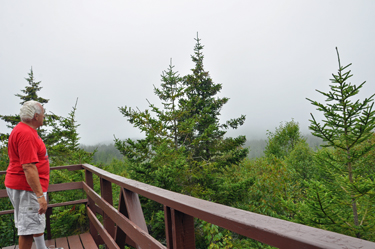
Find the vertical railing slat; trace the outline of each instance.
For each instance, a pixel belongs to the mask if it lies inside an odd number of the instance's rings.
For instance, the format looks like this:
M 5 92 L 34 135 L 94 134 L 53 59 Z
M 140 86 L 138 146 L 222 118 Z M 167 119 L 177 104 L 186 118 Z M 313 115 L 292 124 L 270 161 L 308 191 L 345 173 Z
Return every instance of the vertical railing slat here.
M 48 207 L 45 215 L 46 219 L 46 224 L 47 236 L 47 240 L 51 240 L 52 239 L 51 228 L 51 222 L 50 217 L 52 213 L 52 208 Z
M 136 245 L 132 239 L 128 236 L 125 233 L 121 228 L 117 227 L 116 228 L 116 232 L 115 239 L 120 248 L 124 248 L 125 244 L 129 245 L 133 247 L 136 247 Z M 125 202 L 124 191 L 123 192 L 121 188 L 119 198 L 119 202 L 118 211 L 126 217 L 128 218 L 129 217 L 126 206 Z
M 92 222 L 93 221 L 89 221 L 90 233 L 94 240 L 97 245 L 99 245 L 101 240 L 97 230 Z M 89 187 L 93 189 L 94 184 L 93 183 L 93 174 L 89 170 L 85 169 L 85 177 L 86 183 Z M 88 198 L 88 207 L 92 210 L 96 210 L 95 206 L 95 202 L 89 197 Z
M 191 216 L 186 214 L 170 208 L 172 228 L 173 249 L 195 249 L 195 241 L 194 222 L 194 218 Z
M 138 194 L 133 192 L 126 189 L 122 189 L 122 190 L 124 194 L 125 202 L 128 215 L 128 218 L 137 225 L 143 230 L 148 233 L 148 231 L 147 227 L 143 213 Z
M 169 207 L 165 205 L 164 204 L 164 208 L 165 226 L 166 240 L 167 244 L 167 248 L 169 249 L 173 249 L 173 241 L 172 226 L 172 222 L 171 211 Z
M 112 183 L 104 179 L 100 178 L 100 182 L 101 194 L 102 198 L 109 203 L 109 204 L 113 206 L 112 186 Z M 115 238 L 115 223 L 108 217 L 106 213 L 104 213 L 103 216 L 103 222 L 104 226 L 107 231 L 112 237 L 113 238 Z

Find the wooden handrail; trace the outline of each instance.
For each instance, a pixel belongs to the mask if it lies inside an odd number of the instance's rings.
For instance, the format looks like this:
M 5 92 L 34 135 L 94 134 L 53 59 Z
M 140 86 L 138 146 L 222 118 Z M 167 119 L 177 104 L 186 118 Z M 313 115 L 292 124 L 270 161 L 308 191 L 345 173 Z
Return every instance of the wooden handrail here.
M 295 248 L 330 248 L 334 249 L 349 248 L 375 248 L 375 243 L 336 233 L 295 223 L 230 207 L 184 195 L 166 190 L 129 179 L 113 174 L 88 164 L 83 164 L 83 168 L 109 181 L 135 193 L 162 204 L 166 207 L 187 215 L 198 218 L 245 236 L 275 247 L 288 249 Z
M 375 248 L 375 243 L 332 232 L 274 218 L 207 201 L 173 192 L 119 176 L 88 164 L 54 167 L 50 170 L 58 170 L 62 169 L 75 170 L 85 169 L 86 173 L 86 182 L 51 185 L 49 191 L 62 191 L 68 189 L 83 189 L 87 195 L 87 199 L 75 201 L 78 203 L 86 203 L 90 222 L 90 232 L 97 244 L 105 243 L 108 248 L 123 248 L 125 243 L 138 248 L 166 248 L 148 234 L 139 200 L 138 194 L 163 205 L 165 216 L 167 248 L 195 248 L 194 227 L 194 218 L 198 218 L 245 236 L 275 247 L 289 249 L 298 248 L 329 248 L 333 249 L 352 248 L 371 249 Z M 111 183 L 121 186 L 119 205 L 118 210 L 113 207 Z M 93 174 L 97 175 L 100 179 L 102 196 L 93 191 Z M 95 213 L 100 213 L 103 217 L 103 225 L 96 217 Z M 0 197 L 4 197 L 4 191 L 0 189 Z M 74 201 L 61 204 L 71 205 Z M 51 204 L 51 208 L 60 204 Z

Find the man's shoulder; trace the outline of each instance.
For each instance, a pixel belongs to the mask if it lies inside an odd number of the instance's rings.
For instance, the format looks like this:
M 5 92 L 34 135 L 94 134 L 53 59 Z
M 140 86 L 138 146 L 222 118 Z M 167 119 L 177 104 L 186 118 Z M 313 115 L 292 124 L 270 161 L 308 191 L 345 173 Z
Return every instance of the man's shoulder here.
M 10 135 L 12 137 L 14 137 L 18 139 L 20 138 L 25 139 L 33 139 L 35 136 L 36 131 L 32 131 L 34 130 L 29 126 L 28 125 L 21 122 L 15 126 Z

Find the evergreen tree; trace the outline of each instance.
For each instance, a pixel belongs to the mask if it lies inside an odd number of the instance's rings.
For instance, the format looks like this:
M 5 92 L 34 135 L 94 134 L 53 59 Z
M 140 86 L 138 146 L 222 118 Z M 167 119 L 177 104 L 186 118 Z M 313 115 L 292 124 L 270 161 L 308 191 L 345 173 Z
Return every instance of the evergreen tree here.
M 235 128 L 244 123 L 246 117 L 230 120 L 224 124 L 219 124 L 219 117 L 222 106 L 227 102 L 229 98 L 214 98 L 221 89 L 221 84 L 214 84 L 208 74 L 203 68 L 203 56 L 199 38 L 197 38 L 193 60 L 197 64 L 192 74 L 181 78 L 172 65 L 161 74 L 161 88 L 154 87 L 154 91 L 163 104 L 163 108 L 159 108 L 149 102 L 149 110 L 142 111 L 125 106 L 118 108 L 131 124 L 145 134 L 145 138 L 135 141 L 131 139 L 122 140 L 115 138 L 115 146 L 125 156 L 127 164 L 127 173 L 130 178 L 163 188 L 209 200 L 227 204 L 236 202 L 245 197 L 248 193 L 246 186 L 251 185 L 253 179 L 239 176 L 237 172 L 241 160 L 246 157 L 247 149 L 242 148 L 246 138 L 242 135 L 237 138 L 224 138 L 225 133 L 224 129 Z M 164 230 L 160 230 L 159 218 L 162 213 L 162 207 L 150 201 L 145 201 L 145 216 L 149 218 L 154 235 L 164 237 Z M 232 182 L 228 180 L 231 176 L 235 176 L 237 181 Z
M 196 44 L 194 48 L 194 55 L 190 56 L 195 64 L 192 73 L 183 78 L 183 83 L 185 87 L 185 98 L 180 100 L 180 108 L 184 110 L 182 119 L 181 120 L 182 126 L 187 128 L 188 134 L 181 142 L 186 146 L 187 150 L 191 152 L 193 161 L 216 161 L 222 166 L 230 164 L 238 164 L 248 153 L 247 149 L 241 148 L 244 144 L 246 140 L 245 136 L 240 136 L 236 138 L 223 138 L 227 131 L 223 130 L 229 128 L 236 129 L 245 122 L 245 117 L 243 114 L 240 118 L 228 120 L 225 124 L 219 124 L 219 119 L 221 108 L 228 102 L 228 98 L 221 98 L 215 97 L 222 88 L 222 84 L 215 84 L 211 78 L 208 71 L 204 71 L 203 62 L 204 57 L 202 51 L 204 46 L 200 42 L 198 35 L 196 39 Z
M 50 162 L 54 165 L 75 164 L 88 163 L 92 162 L 94 154 L 96 153 L 96 150 L 90 153 L 85 151 L 78 146 L 80 145 L 79 140 L 80 138 L 77 129 L 81 124 L 77 124 L 76 117 L 76 112 L 77 108 L 78 98 L 77 98 L 76 102 L 71 111 L 66 118 L 64 117 L 58 117 L 53 124 L 51 132 L 47 135 L 51 138 L 58 138 L 54 143 L 49 145 Z
M 25 95 L 19 94 L 15 94 L 15 96 L 19 97 L 21 100 L 20 104 L 22 105 L 26 102 L 32 100 L 37 101 L 43 105 L 47 103 L 48 103 L 49 100 L 41 97 L 37 94 L 42 88 L 40 85 L 41 81 L 37 82 L 34 81 L 34 76 L 32 68 L 31 68 L 29 74 L 28 72 L 29 77 L 25 78 L 28 83 L 28 85 L 22 90 L 20 91 Z M 20 122 L 20 118 L 19 114 L 14 114 L 16 115 L 0 115 L 0 119 L 1 119 L 7 123 L 7 127 L 11 129 L 12 129 Z M 1 135 L 5 138 L 7 139 L 9 136 L 9 134 L 0 134 Z M 39 130 L 39 133 L 44 133 L 42 132 L 46 130 Z
M 164 115 L 161 115 L 160 118 L 165 124 L 168 132 L 168 137 L 173 140 L 174 145 L 176 149 L 180 147 L 179 138 L 184 138 L 183 131 L 179 128 L 179 123 L 182 117 L 183 110 L 179 109 L 179 100 L 183 97 L 184 93 L 184 88 L 183 88 L 180 75 L 176 72 L 173 71 L 174 66 L 172 64 L 172 59 L 169 68 L 163 72 L 161 76 L 162 78 L 161 89 L 154 87 L 154 91 L 161 101 L 164 107 Z
M 161 89 L 154 87 L 154 92 L 162 101 L 164 109 L 162 110 L 149 102 L 150 111 L 146 110 L 143 112 L 139 110 L 135 110 L 126 106 L 119 108 L 120 112 L 125 116 L 130 123 L 145 133 L 145 138 L 134 141 L 130 139 L 123 141 L 119 139 L 115 138 L 115 146 L 127 159 L 136 168 L 135 172 L 142 173 L 149 176 L 142 180 L 150 179 L 152 182 L 155 176 L 147 175 L 157 170 L 159 164 L 155 162 L 164 159 L 161 164 L 168 164 L 173 157 L 170 153 L 174 154 L 179 150 L 184 150 L 177 142 L 178 138 L 182 137 L 179 122 L 181 110 L 177 106 L 178 101 L 183 94 L 183 90 L 178 72 L 173 71 L 174 66 L 170 64 L 169 68 L 161 73 Z M 169 154 L 169 156 L 161 156 L 164 154 Z M 156 155 L 161 152 L 160 157 Z M 152 183 L 147 181 L 147 183 Z
M 43 126 L 38 129 L 38 133 L 41 137 L 46 145 L 49 156 L 51 166 L 57 166 L 71 164 L 90 163 L 95 152 L 91 153 L 86 152 L 79 147 L 79 136 L 77 130 L 79 126 L 76 121 L 77 102 L 67 117 L 58 116 L 52 113 L 47 115 Z M 86 231 L 88 226 L 88 221 L 86 218 L 84 205 L 78 208 L 62 207 L 54 214 L 52 224 L 54 234 L 60 237 L 69 234 Z M 48 99 L 41 98 L 37 93 L 42 89 L 41 82 L 35 82 L 32 68 L 29 74 L 28 83 L 24 90 L 21 90 L 23 94 L 16 94 L 21 100 L 20 104 L 30 100 L 34 100 L 39 102 L 43 105 L 48 103 Z M 75 181 L 81 181 L 84 179 L 83 172 L 51 171 L 50 184 Z M 49 194 L 50 203 L 56 203 L 85 198 L 84 193 L 80 190 L 72 190 L 67 193 L 55 192 Z M 16 232 L 11 221 L 11 217 L 5 216 L 0 218 L 0 224 L 2 224 L 1 232 L 4 236 L 0 240 L 0 244 L 10 243 L 15 244 L 10 240 Z M 0 170 L 4 170 L 8 167 L 9 161 L 7 150 L 7 141 L 10 134 L 1 134 L 0 141 Z M 20 115 L 8 115 L 10 116 L 1 115 L 0 118 L 8 123 L 8 128 L 12 128 L 20 122 Z M 13 209 L 8 199 L 4 199 L 0 201 L 0 210 L 4 210 Z M 5 174 L 0 179 L 0 189 L 4 189 L 4 180 Z
M 323 125 L 319 123 L 312 114 L 311 125 L 312 134 L 323 139 L 326 148 L 317 152 L 315 157 L 320 177 L 307 182 L 306 199 L 294 206 L 296 220 L 303 223 L 370 240 L 374 239 L 374 227 L 375 217 L 373 212 L 371 211 L 375 204 L 373 199 L 374 187 L 374 178 L 373 171 L 361 164 L 367 153 L 373 150 L 375 145 L 371 140 L 375 126 L 375 113 L 373 109 L 373 95 L 363 100 L 352 100 L 359 92 L 365 82 L 357 86 L 347 82 L 352 75 L 350 70 L 346 71 L 351 64 L 342 67 L 338 51 L 337 52 L 339 67 L 338 72 L 331 80 L 330 91 L 327 93 L 317 90 L 327 98 L 325 104 L 308 99 L 320 111 L 324 113 Z
M 51 112 L 45 115 L 44 125 L 38 128 L 38 133 L 46 145 L 52 164 L 57 165 L 66 164 L 73 158 L 75 154 L 80 153 L 82 158 L 85 158 L 86 162 L 91 162 L 92 154 L 85 154 L 84 151 L 79 148 L 79 139 L 77 131 L 77 126 L 75 118 L 77 102 L 72 111 L 67 118 L 55 114 Z M 25 88 L 21 90 L 22 94 L 14 94 L 21 99 L 20 104 L 22 105 L 26 102 L 32 100 L 37 101 L 42 104 L 46 111 L 45 105 L 50 101 L 39 96 L 39 91 L 42 89 L 41 85 L 41 81 L 35 81 L 32 67 L 28 78 L 24 78 L 27 80 L 28 84 Z M 13 129 L 20 121 L 19 113 L 14 115 L 0 115 L 0 118 L 7 123 L 7 127 Z M 3 144 L 6 144 L 9 134 L 2 133 L 0 137 Z
M 133 109 L 127 106 L 119 108 L 121 113 L 136 127 L 146 134 L 145 138 L 136 142 L 130 139 L 123 141 L 115 139 L 116 146 L 129 161 L 136 164 L 145 163 L 149 164 L 151 160 L 155 157 L 159 147 L 163 144 L 169 148 L 181 150 L 190 162 L 215 162 L 219 168 L 233 164 L 238 164 L 246 155 L 249 150 L 242 148 L 246 139 L 244 135 L 236 138 L 224 138 L 227 129 L 231 128 L 235 129 L 244 123 L 245 119 L 244 114 L 239 118 L 230 120 L 223 124 L 219 124 L 219 117 L 222 106 L 227 102 L 229 98 L 214 98 L 221 89 L 221 84 L 214 84 L 208 73 L 203 68 L 203 61 L 202 46 L 199 38 L 196 38 L 195 53 L 192 58 L 196 65 L 191 74 L 181 78 L 173 69 L 172 64 L 162 75 L 161 89 L 155 88 L 155 94 L 161 99 L 164 106 L 163 110 L 149 103 L 150 110 L 142 111 Z

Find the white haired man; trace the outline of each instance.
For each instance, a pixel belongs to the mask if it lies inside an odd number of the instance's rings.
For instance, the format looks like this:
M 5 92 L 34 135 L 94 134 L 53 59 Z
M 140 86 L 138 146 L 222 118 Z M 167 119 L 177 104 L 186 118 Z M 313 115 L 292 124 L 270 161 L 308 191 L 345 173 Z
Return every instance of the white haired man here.
M 8 145 L 9 167 L 8 165 L 5 181 L 7 192 L 14 208 L 14 217 L 15 225 L 18 230 L 19 240 L 19 249 L 30 249 L 34 238 L 37 249 L 47 249 L 44 241 L 45 219 L 45 214 L 47 210 L 46 191 L 47 193 L 49 182 L 49 173 L 50 169 L 47 151 L 44 143 L 37 133 L 37 128 L 43 125 L 44 117 L 44 108 L 38 101 L 26 101 L 20 109 L 20 114 L 21 122 L 16 125 L 12 131 L 9 138 Z

